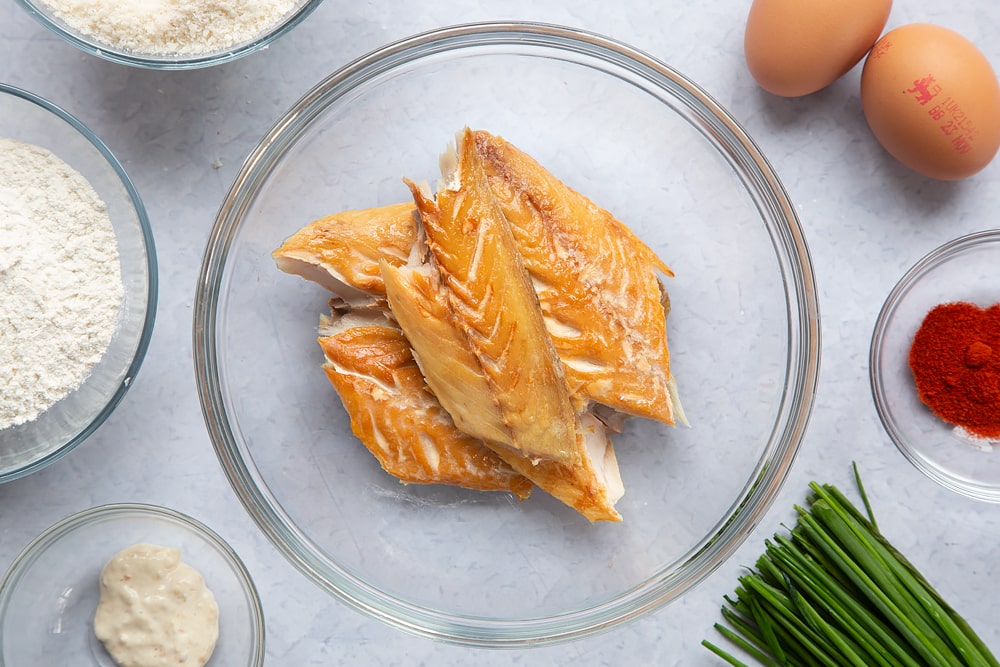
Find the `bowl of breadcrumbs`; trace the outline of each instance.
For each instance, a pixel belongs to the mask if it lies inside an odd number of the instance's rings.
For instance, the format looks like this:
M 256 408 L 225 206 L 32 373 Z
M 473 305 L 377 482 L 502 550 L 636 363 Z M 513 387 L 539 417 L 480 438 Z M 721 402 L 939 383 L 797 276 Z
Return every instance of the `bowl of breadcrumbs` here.
M 78 48 L 105 59 L 129 65 L 154 69 L 190 69 L 215 65 L 236 59 L 265 47 L 299 23 L 319 5 L 320 0 L 106 0 L 17 0 L 21 5 L 44 26 Z

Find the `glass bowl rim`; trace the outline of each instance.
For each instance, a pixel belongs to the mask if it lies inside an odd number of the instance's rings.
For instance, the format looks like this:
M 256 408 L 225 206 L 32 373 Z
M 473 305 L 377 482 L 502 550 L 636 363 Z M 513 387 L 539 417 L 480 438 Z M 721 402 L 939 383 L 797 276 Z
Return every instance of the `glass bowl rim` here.
M 869 378 L 876 411 L 885 431 L 901 454 L 920 472 L 944 488 L 963 496 L 977 500 L 1000 504 L 1000 488 L 980 486 L 959 481 L 929 463 L 916 454 L 914 447 L 898 428 L 889 404 L 881 374 L 882 346 L 889 322 L 902 302 L 918 282 L 937 267 L 963 253 L 986 244 L 1000 244 L 1000 229 L 987 229 L 970 233 L 951 240 L 930 251 L 907 270 L 890 291 L 874 324 L 869 354 Z
M 201 55 L 179 56 L 145 54 L 119 49 L 79 34 L 56 21 L 40 8 L 39 0 L 15 0 L 23 9 L 45 28 L 66 42 L 87 53 L 112 62 L 145 69 L 164 70 L 187 70 L 213 66 L 233 61 L 265 48 L 300 23 L 321 4 L 324 0 L 307 0 L 282 22 L 273 27 L 270 31 L 247 43 L 234 48 Z
M 814 400 L 820 361 L 819 312 L 812 264 L 798 218 L 783 186 L 755 143 L 735 119 L 702 88 L 658 59 L 616 40 L 584 30 L 543 23 L 514 21 L 459 24 L 428 31 L 387 44 L 341 67 L 314 86 L 275 123 L 244 162 L 217 215 L 203 255 L 194 307 L 193 354 L 198 390 L 206 425 L 220 464 L 244 508 L 276 549 L 309 579 L 352 608 L 412 634 L 460 645 L 503 648 L 559 643 L 606 631 L 674 600 L 713 573 L 749 535 L 777 496 L 804 436 Z M 707 127 L 699 128 L 714 143 L 769 200 L 755 200 L 758 210 L 765 206 L 785 224 L 781 228 L 764 217 L 784 279 L 789 344 L 786 361 L 786 384 L 766 451 L 727 515 L 683 557 L 669 564 L 675 571 L 661 570 L 648 580 L 613 599 L 585 609 L 542 618 L 500 619 L 453 615 L 420 607 L 385 593 L 343 569 L 323 562 L 302 530 L 289 521 L 260 478 L 259 471 L 245 460 L 227 418 L 214 339 L 220 290 L 233 237 L 259 185 L 266 180 L 276 155 L 284 154 L 329 101 L 339 99 L 372 76 L 432 55 L 474 47 L 501 45 L 543 47 L 580 54 L 644 76 L 683 99 L 686 107 Z M 754 195 L 750 185 L 744 182 L 748 194 Z
M 146 269 L 148 286 L 146 292 L 146 309 L 142 329 L 136 344 L 136 350 L 121 383 L 109 401 L 79 433 L 56 449 L 45 456 L 15 469 L 0 473 L 0 484 L 26 476 L 43 468 L 64 456 L 74 449 L 102 425 L 124 397 L 138 373 L 147 352 L 154 326 L 158 297 L 158 264 L 152 231 L 147 212 L 136 188 L 120 162 L 103 141 L 80 120 L 54 103 L 23 89 L 0 82 L 0 94 L 8 94 L 33 104 L 54 115 L 71 126 L 93 145 L 120 179 L 135 211 L 139 225 L 146 256 Z
M 110 503 L 93 507 L 77 512 L 58 521 L 31 540 L 17 555 L 0 581 L 0 622 L 5 615 L 9 597 L 13 590 L 12 585 L 17 583 L 27 568 L 32 565 L 37 555 L 43 553 L 63 536 L 100 517 L 120 515 L 151 515 L 184 525 L 203 538 L 219 551 L 240 582 L 242 589 L 246 595 L 252 618 L 252 634 L 255 640 L 250 664 L 254 667 L 260 667 L 264 664 L 266 635 L 263 609 L 259 593 L 246 565 L 232 547 L 216 532 L 200 521 L 184 513 L 162 506 L 144 503 Z

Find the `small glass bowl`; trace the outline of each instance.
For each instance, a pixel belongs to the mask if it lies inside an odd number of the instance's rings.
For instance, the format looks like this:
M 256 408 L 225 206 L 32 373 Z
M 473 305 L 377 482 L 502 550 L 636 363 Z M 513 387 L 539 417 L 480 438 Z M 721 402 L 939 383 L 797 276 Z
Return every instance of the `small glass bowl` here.
M 202 262 L 192 335 L 198 386 L 206 423 L 223 469 L 252 518 L 285 557 L 319 585 L 350 606 L 398 628 L 442 641 L 485 647 L 531 646 L 569 640 L 607 630 L 679 598 L 733 554 L 772 503 L 793 461 L 810 415 L 819 363 L 819 316 L 809 254 L 794 210 L 770 165 L 736 121 L 696 84 L 661 62 L 614 40 L 558 26 L 524 23 L 487 23 L 443 28 L 385 46 L 330 75 L 290 109 L 249 155 L 218 215 Z M 436 179 L 439 154 L 464 124 L 501 134 L 628 224 L 677 274 L 669 282 L 671 363 L 692 428 L 672 428 L 646 420 L 631 420 L 614 442 L 625 483 L 621 525 L 594 525 L 540 492 L 519 504 L 510 497 L 437 486 L 403 485 L 384 472 L 357 439 L 321 367 L 315 328 L 331 294 L 277 269 L 270 252 L 298 228 L 333 211 L 394 203 L 410 196 L 400 178 Z
M 890 293 L 876 321 L 870 351 L 870 376 L 875 405 L 883 425 L 900 452 L 925 475 L 950 490 L 975 499 L 1000 503 L 1000 447 L 968 438 L 958 429 L 937 417 L 920 401 L 908 360 L 913 338 L 928 312 L 942 303 L 965 301 L 984 307 L 1000 302 L 1000 230 L 989 230 L 963 236 L 932 251 L 909 270 Z
M 33 421 L 0 430 L 0 483 L 29 474 L 57 460 L 82 442 L 104 422 L 124 396 L 139 370 L 152 334 L 157 298 L 157 268 L 152 234 L 145 209 L 132 183 L 121 165 L 102 141 L 78 120 L 57 106 L 23 90 L 0 83 L 0 136 L 46 148 L 85 177 L 105 204 L 116 236 L 125 295 L 116 332 L 104 356 L 80 387 L 52 406 Z
M 193 69 L 212 66 L 232 61 L 257 51 L 263 49 L 297 25 L 319 6 L 322 0 L 299 0 L 294 8 L 276 24 L 265 32 L 247 41 L 216 51 L 193 55 L 150 54 L 122 49 L 80 32 L 58 17 L 43 0 L 15 0 L 43 26 L 70 44 L 85 52 L 110 61 L 141 68 L 167 70 Z
M 115 664 L 93 632 L 93 618 L 99 599 L 99 578 L 102 568 L 118 551 L 139 542 L 181 549 L 181 560 L 200 572 L 220 607 L 218 643 L 207 666 L 263 666 L 265 637 L 263 613 L 258 594 L 247 569 L 238 556 L 219 535 L 193 518 L 166 508 L 142 504 L 109 504 L 88 509 L 63 519 L 34 539 L 15 559 L 0 583 L 0 664 L 9 667 L 37 667 L 43 665 L 88 665 L 111 667 Z

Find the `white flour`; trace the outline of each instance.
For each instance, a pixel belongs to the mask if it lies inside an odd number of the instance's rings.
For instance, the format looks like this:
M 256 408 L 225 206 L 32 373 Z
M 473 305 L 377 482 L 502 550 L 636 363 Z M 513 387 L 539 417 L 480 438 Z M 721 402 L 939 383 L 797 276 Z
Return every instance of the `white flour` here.
M 46 149 L 0 137 L 0 429 L 31 421 L 82 383 L 106 351 L 115 332 L 124 292 L 115 234 L 103 202 L 84 177 Z
M 77 31 L 119 49 L 152 55 L 196 56 L 227 49 L 260 36 L 275 25 L 297 5 L 296 0 L 42 0 L 56 16 Z

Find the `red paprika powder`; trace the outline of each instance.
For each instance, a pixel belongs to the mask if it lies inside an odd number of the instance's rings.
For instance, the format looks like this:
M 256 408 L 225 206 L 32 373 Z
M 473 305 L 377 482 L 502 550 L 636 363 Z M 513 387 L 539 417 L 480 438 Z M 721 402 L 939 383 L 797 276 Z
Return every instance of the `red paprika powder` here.
M 920 400 L 944 421 L 963 428 L 973 436 L 1000 440 L 1000 303 L 984 308 L 964 301 L 937 305 L 926 316 L 914 338 L 909 356 L 909 365 L 914 376 Z

